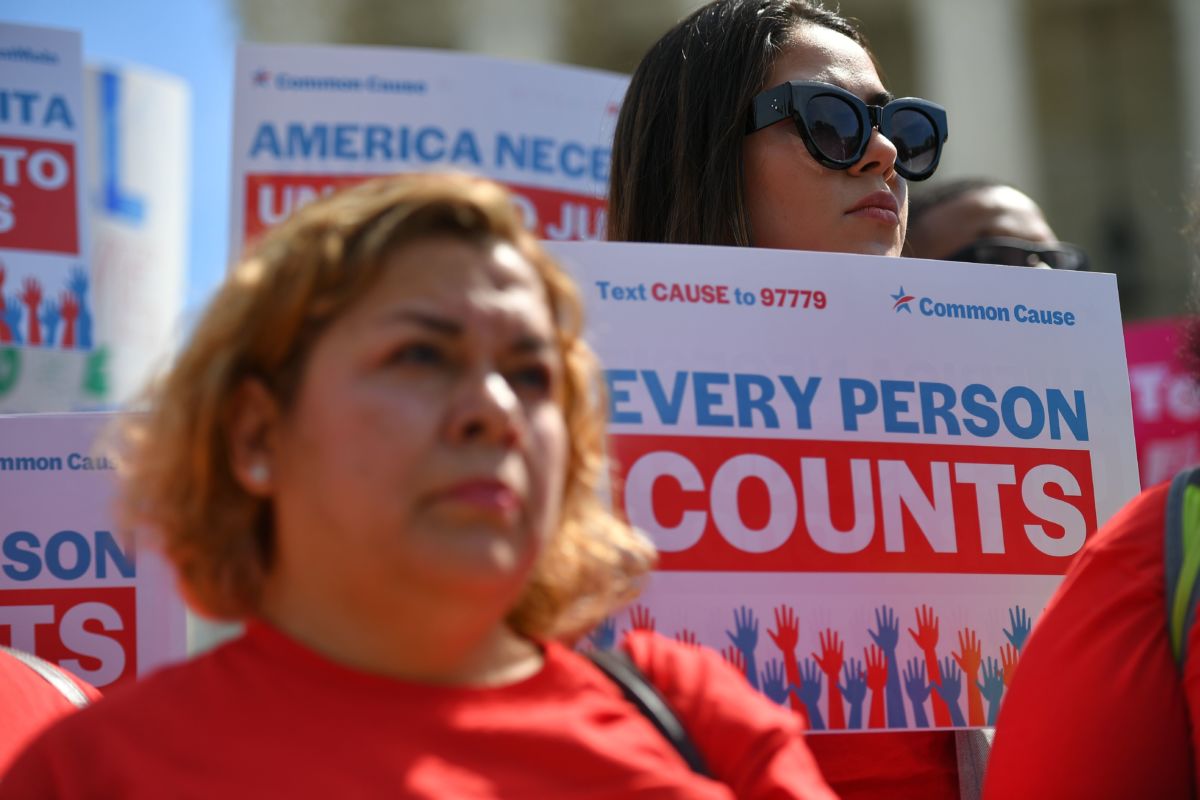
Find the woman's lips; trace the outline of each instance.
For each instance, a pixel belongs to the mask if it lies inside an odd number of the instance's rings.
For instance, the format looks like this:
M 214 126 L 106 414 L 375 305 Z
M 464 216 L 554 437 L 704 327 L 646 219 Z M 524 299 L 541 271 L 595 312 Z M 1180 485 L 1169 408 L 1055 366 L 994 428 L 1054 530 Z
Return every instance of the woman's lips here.
M 899 225 L 899 206 L 895 198 L 890 192 L 880 191 L 867 195 L 846 211 L 847 215 L 876 221 L 888 225 L 895 226 Z
M 456 483 L 438 493 L 439 498 L 444 501 L 474 509 L 481 512 L 505 515 L 515 514 L 519 510 L 521 502 L 519 494 L 504 482 L 492 479 L 472 479 Z

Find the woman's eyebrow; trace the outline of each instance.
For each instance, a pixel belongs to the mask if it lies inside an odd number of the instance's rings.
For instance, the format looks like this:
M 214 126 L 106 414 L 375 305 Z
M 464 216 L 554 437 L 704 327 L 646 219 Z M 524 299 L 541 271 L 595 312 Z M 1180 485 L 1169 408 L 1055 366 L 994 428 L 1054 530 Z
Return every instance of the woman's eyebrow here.
M 545 337 L 537 334 L 528 334 L 520 337 L 514 341 L 510 350 L 516 353 L 523 354 L 538 354 L 554 349 L 551 341 Z
M 452 319 L 431 313 L 408 309 L 389 312 L 381 317 L 380 321 L 385 324 L 400 323 L 412 323 L 440 334 L 450 336 L 458 336 L 462 334 L 463 328 L 462 324 Z

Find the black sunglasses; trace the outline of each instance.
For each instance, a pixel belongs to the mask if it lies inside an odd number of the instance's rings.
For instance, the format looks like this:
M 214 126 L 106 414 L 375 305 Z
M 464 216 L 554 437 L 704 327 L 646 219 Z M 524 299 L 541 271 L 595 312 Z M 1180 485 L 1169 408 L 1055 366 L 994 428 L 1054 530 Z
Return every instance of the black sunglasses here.
M 897 148 L 896 171 L 907 180 L 920 181 L 929 178 L 937 168 L 943 144 L 948 138 L 946 109 L 934 103 L 916 98 L 894 99 L 882 106 L 868 104 L 850 92 L 832 84 L 813 81 L 791 81 L 762 92 L 754 98 L 746 133 L 752 133 L 790 117 L 794 119 L 798 132 L 811 155 L 823 166 L 834 169 L 847 169 L 862 159 L 874 129 L 878 128 Z
M 1083 271 L 1088 269 L 1089 263 L 1086 253 L 1076 245 L 1063 242 L 1048 244 L 1010 237 L 992 237 L 978 240 L 941 260 L 1019 266 L 1037 266 L 1042 263 L 1054 269 Z

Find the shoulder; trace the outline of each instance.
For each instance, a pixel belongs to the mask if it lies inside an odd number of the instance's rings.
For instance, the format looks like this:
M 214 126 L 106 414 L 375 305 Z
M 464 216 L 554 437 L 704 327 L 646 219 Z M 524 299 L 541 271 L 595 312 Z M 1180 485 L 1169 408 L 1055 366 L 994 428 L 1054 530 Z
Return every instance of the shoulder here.
M 717 653 L 706 648 L 679 643 L 650 632 L 634 631 L 625 638 L 624 647 L 633 661 L 669 703 L 707 761 L 714 776 L 731 787 L 739 797 L 833 797 L 803 739 L 803 726 L 799 717 L 789 709 L 775 704 L 750 686 L 743 674 L 728 665 Z
M 699 714 L 706 715 L 728 713 L 737 721 L 747 717 L 736 705 L 731 709 L 713 706 L 716 700 L 750 701 L 751 705 L 744 710 L 754 717 L 765 715 L 771 723 L 790 729 L 801 730 L 799 718 L 788 710 L 775 705 L 750 687 L 743 674 L 731 667 L 716 652 L 704 647 L 684 644 L 647 631 L 630 631 L 623 645 L 632 660 L 681 714 Z
M 1007 797 L 1112 796 L 1175 796 L 1189 781 L 1188 726 L 1180 683 L 1168 640 L 1165 601 L 1164 532 L 1167 483 L 1147 490 L 1129 502 L 1087 542 L 1039 620 L 1020 655 L 1019 665 L 1004 698 L 987 775 L 987 796 Z M 1061 729 L 1046 724 L 1046 720 L 1058 720 L 1083 734 L 1064 738 Z
M 1124 552 L 1134 550 L 1154 554 L 1156 558 L 1161 556 L 1167 500 L 1171 482 L 1165 482 L 1145 490 L 1127 503 L 1089 539 L 1082 552 L 1098 554 L 1116 550 Z
M 56 722 L 37 737 L 13 763 L 0 788 L 0 798 L 34 796 L 83 796 L 100 787 L 115 797 L 122 794 L 122 775 L 136 771 L 139 760 L 156 750 L 181 750 L 190 746 L 185 740 L 199 735 L 205 719 L 219 713 L 223 695 L 213 676 L 220 672 L 225 650 L 236 643 L 196 659 L 164 668 L 136 682 L 111 689 L 101 700 Z

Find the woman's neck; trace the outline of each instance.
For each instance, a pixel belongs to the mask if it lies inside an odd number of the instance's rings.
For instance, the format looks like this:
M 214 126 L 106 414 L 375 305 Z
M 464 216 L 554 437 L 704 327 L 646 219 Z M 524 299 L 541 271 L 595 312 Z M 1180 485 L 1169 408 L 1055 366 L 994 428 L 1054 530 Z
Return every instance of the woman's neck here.
M 336 662 L 367 672 L 420 683 L 469 686 L 499 686 L 519 681 L 540 671 L 543 660 L 540 646 L 511 630 L 502 617 L 480 612 L 481 604 L 456 598 L 437 601 L 418 599 L 404 607 L 371 608 L 358 604 L 341 605 L 305 592 L 287 591 L 286 586 L 267 582 L 259 614 L 264 620 L 296 640 Z

